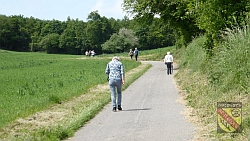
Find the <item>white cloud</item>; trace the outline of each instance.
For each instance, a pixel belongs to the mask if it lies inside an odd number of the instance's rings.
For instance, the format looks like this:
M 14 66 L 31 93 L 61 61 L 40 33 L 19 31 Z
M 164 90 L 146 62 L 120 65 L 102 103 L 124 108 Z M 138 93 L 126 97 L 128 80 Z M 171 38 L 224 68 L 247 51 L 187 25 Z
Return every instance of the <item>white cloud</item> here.
M 112 17 L 116 19 L 122 19 L 125 15 L 125 14 L 122 9 L 122 4 L 123 0 L 98 0 L 96 4 L 92 7 L 89 13 L 93 11 L 99 10 L 98 11 L 98 13 L 102 16 L 106 16 L 104 17 L 110 18 Z

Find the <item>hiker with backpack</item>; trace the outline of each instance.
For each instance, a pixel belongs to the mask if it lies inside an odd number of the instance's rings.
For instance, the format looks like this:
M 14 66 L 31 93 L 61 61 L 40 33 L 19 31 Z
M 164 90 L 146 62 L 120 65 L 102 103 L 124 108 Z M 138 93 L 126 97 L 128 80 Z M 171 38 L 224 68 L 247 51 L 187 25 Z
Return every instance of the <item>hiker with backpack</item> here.
M 132 49 L 130 49 L 129 54 L 129 55 L 132 61 L 134 53 Z

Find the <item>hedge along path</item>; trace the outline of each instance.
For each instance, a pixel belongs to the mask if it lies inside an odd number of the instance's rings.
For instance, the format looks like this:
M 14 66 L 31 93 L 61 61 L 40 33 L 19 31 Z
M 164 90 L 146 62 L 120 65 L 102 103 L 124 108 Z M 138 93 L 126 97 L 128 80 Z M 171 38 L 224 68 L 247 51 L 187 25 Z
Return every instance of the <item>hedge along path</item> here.
M 37 135 L 36 134 L 40 133 L 39 135 L 43 133 L 50 132 L 55 132 L 57 135 L 61 133 L 70 129 L 74 131 L 83 126 L 83 124 L 90 120 L 96 114 L 110 101 L 110 94 L 108 82 L 107 83 L 98 85 L 90 88 L 88 92 L 83 94 L 68 101 L 65 101 L 52 107 L 47 110 L 42 111 L 28 117 L 24 119 L 21 118 L 15 121 L 11 124 L 7 126 L 0 130 L 0 139 L 12 140 L 19 139 L 36 139 L 40 140 L 39 137 L 33 137 Z M 139 66 L 131 70 L 125 74 L 125 83 L 133 80 L 134 77 L 140 72 L 148 68 L 149 68 L 150 64 L 143 63 Z

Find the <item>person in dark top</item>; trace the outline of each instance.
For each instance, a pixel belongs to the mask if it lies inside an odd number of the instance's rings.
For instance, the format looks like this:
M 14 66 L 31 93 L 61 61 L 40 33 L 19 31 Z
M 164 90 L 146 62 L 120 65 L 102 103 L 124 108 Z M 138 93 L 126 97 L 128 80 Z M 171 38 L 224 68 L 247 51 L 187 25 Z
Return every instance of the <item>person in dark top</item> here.
M 137 48 L 135 48 L 134 53 L 136 61 L 137 61 L 139 52 Z

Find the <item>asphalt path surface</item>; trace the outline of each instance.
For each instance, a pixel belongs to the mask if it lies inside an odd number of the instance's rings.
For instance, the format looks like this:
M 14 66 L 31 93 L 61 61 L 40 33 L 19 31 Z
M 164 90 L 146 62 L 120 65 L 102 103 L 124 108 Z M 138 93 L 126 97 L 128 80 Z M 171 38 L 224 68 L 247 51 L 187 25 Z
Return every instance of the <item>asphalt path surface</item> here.
M 111 103 L 104 107 L 102 111 L 75 133 L 74 137 L 67 139 L 70 141 L 183 141 L 192 140 L 193 134 L 195 129 L 193 125 L 187 121 L 181 112 L 184 110 L 185 106 L 175 101 L 179 100 L 179 94 L 173 79 L 173 75 L 167 75 L 166 71 L 166 67 L 163 62 L 155 61 L 147 61 L 147 63 L 151 63 L 153 66 L 142 76 L 129 86 L 126 90 L 122 92 L 122 111 L 113 112 Z

